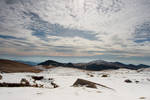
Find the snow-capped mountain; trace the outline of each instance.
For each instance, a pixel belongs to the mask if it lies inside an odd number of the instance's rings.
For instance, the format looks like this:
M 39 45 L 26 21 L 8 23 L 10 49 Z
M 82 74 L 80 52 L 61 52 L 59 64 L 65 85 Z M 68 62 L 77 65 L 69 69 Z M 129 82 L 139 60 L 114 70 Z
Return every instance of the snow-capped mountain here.
M 109 62 L 102 60 L 94 60 L 96 61 L 92 61 L 87 64 L 104 64 L 109 63 Z

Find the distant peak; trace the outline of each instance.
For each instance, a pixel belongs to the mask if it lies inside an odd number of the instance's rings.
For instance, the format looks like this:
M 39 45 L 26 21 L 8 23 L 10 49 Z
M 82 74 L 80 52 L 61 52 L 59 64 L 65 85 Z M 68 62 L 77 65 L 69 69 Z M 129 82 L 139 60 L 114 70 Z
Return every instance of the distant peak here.
M 95 60 L 88 63 L 91 64 L 96 64 L 105 63 L 109 63 L 107 61 L 101 60 Z

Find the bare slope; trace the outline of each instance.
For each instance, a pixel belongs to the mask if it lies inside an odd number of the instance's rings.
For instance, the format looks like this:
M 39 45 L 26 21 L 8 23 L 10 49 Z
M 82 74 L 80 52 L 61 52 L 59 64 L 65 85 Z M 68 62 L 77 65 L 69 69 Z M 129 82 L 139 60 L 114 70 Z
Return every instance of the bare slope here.
M 36 67 L 33 67 L 29 65 L 14 61 L 8 60 L 0 59 L 0 72 L 5 72 L 9 73 L 18 72 L 32 72 L 36 73 L 40 72 L 40 70 L 35 68 Z

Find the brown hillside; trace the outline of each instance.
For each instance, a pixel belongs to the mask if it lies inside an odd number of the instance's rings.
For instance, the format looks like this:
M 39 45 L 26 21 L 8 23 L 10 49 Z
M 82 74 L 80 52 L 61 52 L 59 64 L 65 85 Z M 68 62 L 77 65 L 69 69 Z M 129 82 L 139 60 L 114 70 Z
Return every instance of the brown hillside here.
M 0 72 L 12 73 L 19 72 L 32 72 L 37 73 L 41 71 L 42 70 L 36 69 L 36 68 L 26 64 L 20 63 L 15 61 L 7 60 L 0 59 Z

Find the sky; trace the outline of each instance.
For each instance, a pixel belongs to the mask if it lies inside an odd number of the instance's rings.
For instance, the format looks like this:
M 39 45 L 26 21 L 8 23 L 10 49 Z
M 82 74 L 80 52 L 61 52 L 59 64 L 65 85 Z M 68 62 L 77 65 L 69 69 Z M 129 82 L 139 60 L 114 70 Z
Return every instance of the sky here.
M 49 59 L 65 62 L 85 62 L 98 59 L 110 61 L 120 61 L 126 63 L 139 64 L 141 63 L 150 65 L 150 4 L 150 0 L 0 0 L 0 58 L 5 59 L 12 59 L 32 61 L 40 62 Z

